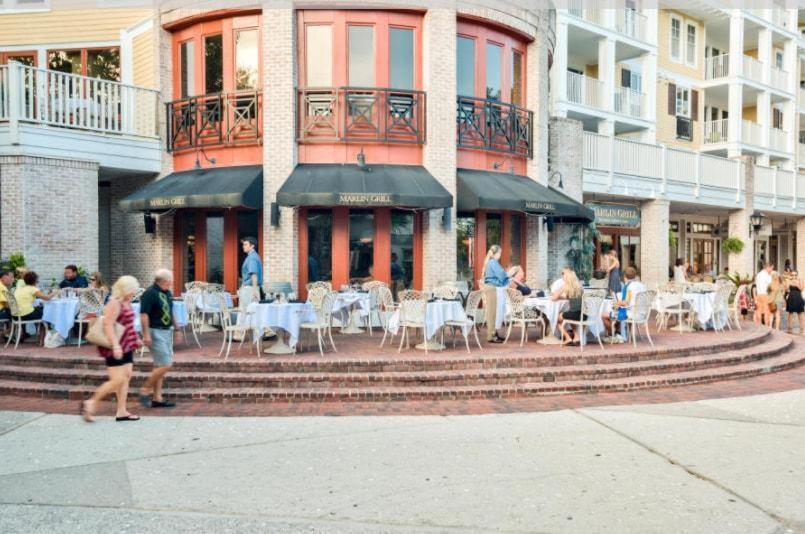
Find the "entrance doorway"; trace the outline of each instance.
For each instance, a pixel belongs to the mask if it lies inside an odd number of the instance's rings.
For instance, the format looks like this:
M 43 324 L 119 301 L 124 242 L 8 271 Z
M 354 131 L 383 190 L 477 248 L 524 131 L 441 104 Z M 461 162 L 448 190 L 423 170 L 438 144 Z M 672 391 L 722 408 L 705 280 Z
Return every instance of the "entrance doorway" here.
M 710 274 L 715 276 L 720 272 L 719 257 L 719 247 L 720 241 L 712 238 L 689 238 L 687 241 L 687 259 L 693 275 L 699 275 Z
M 598 227 L 599 236 L 596 242 L 596 247 L 594 260 L 594 264 L 598 270 L 605 270 L 604 257 L 610 250 L 616 249 L 622 272 L 627 267 L 633 267 L 639 271 L 641 256 L 640 230 L 636 229 L 615 227 Z

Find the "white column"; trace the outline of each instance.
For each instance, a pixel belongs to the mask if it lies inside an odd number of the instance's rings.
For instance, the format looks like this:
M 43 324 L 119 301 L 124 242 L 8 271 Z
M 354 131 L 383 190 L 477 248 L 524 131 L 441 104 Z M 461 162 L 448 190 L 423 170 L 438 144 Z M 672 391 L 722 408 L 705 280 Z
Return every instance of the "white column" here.
M 551 92 L 555 107 L 557 102 L 563 102 L 567 100 L 566 88 L 567 84 L 568 50 L 568 30 L 567 23 L 562 18 L 561 14 L 556 26 L 556 44 L 554 49 L 553 64 L 550 72 L 551 80 Z
M 650 53 L 643 56 L 642 67 L 642 90 L 645 94 L 645 108 L 643 112 L 645 120 L 655 123 L 657 116 L 657 57 L 656 53 Z M 642 139 L 647 142 L 654 143 L 656 139 L 656 128 L 652 128 L 650 139 Z
M 738 83 L 730 83 L 728 89 L 729 96 L 728 107 L 729 116 L 728 121 L 728 138 L 731 148 L 729 157 L 736 157 L 740 155 L 740 149 L 737 148 L 737 144 L 741 142 L 742 130 L 742 110 L 743 106 L 742 97 L 743 93 L 742 86 Z M 732 152 L 737 151 L 737 153 Z
M 642 247 L 640 268 L 642 281 L 650 288 L 659 285 L 668 281 L 669 254 L 669 237 L 670 201 L 662 199 L 643 202 L 641 206 L 641 219 L 640 238 Z
M 783 121 L 783 125 L 782 126 L 786 133 L 786 150 L 789 152 L 796 152 L 798 145 L 798 133 L 796 127 L 796 116 L 798 113 L 796 100 L 788 100 L 782 103 Z M 794 159 L 796 158 L 796 154 L 794 154 Z
M 795 100 L 799 87 L 799 77 L 798 69 L 799 59 L 797 53 L 797 42 L 792 39 L 787 39 L 783 46 L 784 56 L 784 69 L 788 74 L 788 83 L 786 90 L 795 93 Z
M 769 130 L 772 126 L 771 117 L 772 119 L 770 93 L 767 91 L 763 91 L 757 95 L 757 121 L 761 128 L 761 145 L 767 149 L 770 145 L 770 134 Z M 766 154 L 766 158 L 768 161 L 768 157 Z M 766 165 L 769 163 L 764 163 L 762 164 Z
M 734 77 L 742 74 L 744 38 L 744 19 L 739 9 L 734 9 L 730 17 L 729 54 L 729 75 Z M 732 116 L 732 111 L 729 115 Z
M 795 264 L 795 268 L 800 272 L 805 269 L 805 218 L 799 218 L 796 223 L 796 232 L 797 240 L 796 238 Z
M 615 40 L 608 39 L 601 39 L 598 44 L 598 73 L 599 79 L 603 84 L 602 88 L 603 94 L 602 103 L 605 110 L 612 111 L 614 107 L 615 77 Z M 612 11 L 610 10 L 601 10 L 604 11 Z
M 774 63 L 773 59 L 772 38 L 772 34 L 771 30 L 765 29 L 760 29 L 758 32 L 758 60 L 763 63 L 763 81 L 768 84 L 770 81 L 770 71 L 771 67 Z

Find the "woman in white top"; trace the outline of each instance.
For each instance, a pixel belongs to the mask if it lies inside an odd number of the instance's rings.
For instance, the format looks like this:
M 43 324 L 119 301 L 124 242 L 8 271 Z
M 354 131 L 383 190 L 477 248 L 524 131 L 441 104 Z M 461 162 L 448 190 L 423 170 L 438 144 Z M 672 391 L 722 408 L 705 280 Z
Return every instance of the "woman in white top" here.
M 673 270 L 674 274 L 673 282 L 680 284 L 684 284 L 687 282 L 686 275 L 686 270 L 683 258 L 677 258 L 675 261 L 675 265 Z

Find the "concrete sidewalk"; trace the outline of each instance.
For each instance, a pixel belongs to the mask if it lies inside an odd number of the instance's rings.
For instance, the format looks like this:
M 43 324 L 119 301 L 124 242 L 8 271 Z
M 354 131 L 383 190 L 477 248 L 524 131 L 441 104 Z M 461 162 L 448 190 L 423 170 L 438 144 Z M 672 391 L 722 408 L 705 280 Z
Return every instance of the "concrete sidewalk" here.
M 805 532 L 805 390 L 767 395 L 651 406 L 623 406 L 528 414 L 434 417 L 146 418 L 136 423 L 116 423 L 109 417 L 89 426 L 76 416 L 0 412 L 0 532 L 444 532 L 647 532 L 756 533 Z

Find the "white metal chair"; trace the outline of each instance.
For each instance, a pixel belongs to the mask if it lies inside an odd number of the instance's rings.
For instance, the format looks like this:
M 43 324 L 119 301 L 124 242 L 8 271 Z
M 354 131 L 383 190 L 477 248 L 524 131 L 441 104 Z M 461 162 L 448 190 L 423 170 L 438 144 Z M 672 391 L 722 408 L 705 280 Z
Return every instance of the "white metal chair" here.
M 387 336 L 391 335 L 389 339 L 390 345 L 393 341 L 394 333 L 390 331 L 389 326 L 390 318 L 398 309 L 398 305 L 394 302 L 392 293 L 390 288 L 382 286 L 375 289 L 376 296 L 378 304 L 378 316 L 382 327 L 384 331 L 384 335 L 380 347 L 384 346 Z
M 635 298 L 634 304 L 628 311 L 626 321 L 633 341 L 633 345 L 636 346 L 636 340 L 639 332 L 638 329 L 641 325 L 645 327 L 647 338 L 653 348 L 653 341 L 650 336 L 649 327 L 649 322 L 652 306 L 656 296 L 656 292 L 652 290 L 648 290 L 637 294 Z
M 737 289 L 732 304 L 728 306 L 727 313 L 727 324 L 731 330 L 730 321 L 734 321 L 738 330 L 742 331 L 741 322 L 741 311 L 740 302 L 743 295 L 746 295 L 747 289 L 747 285 L 740 285 Z
M 188 292 L 199 291 L 203 290 L 207 286 L 207 282 L 199 281 L 193 281 L 185 283 L 185 290 Z
M 338 352 L 332 337 L 332 323 L 331 316 L 337 293 L 329 292 L 321 299 L 319 306 L 314 306 L 315 310 L 316 318 L 315 322 L 302 323 L 300 326 L 302 333 L 306 330 L 315 331 L 319 348 L 320 354 L 323 358 L 326 342 L 325 333 L 333 348 L 334 352 Z
M 100 289 L 88 289 L 79 293 L 79 306 L 78 315 L 76 319 L 78 326 L 78 347 L 80 349 L 83 335 L 83 328 L 86 323 L 88 329 L 90 322 L 102 314 L 104 303 L 104 292 Z
M 198 338 L 197 331 L 197 310 L 196 306 L 198 294 L 197 292 L 187 292 L 182 296 L 187 315 L 187 324 L 190 328 L 197 345 L 201 348 L 201 344 Z M 185 341 L 187 344 L 186 328 L 184 325 L 182 329 Z
M 454 299 L 458 296 L 458 291 L 456 287 L 452 285 L 440 285 L 433 289 L 433 297 L 439 299 Z
M 468 353 L 470 352 L 468 340 L 468 336 L 469 332 L 465 333 L 466 329 L 472 331 L 475 337 L 479 349 L 482 349 L 479 339 L 477 327 L 479 316 L 480 304 L 483 296 L 483 292 L 479 290 L 470 293 L 467 298 L 465 305 L 465 315 L 466 317 L 464 321 L 446 321 L 444 327 L 450 327 L 453 332 L 453 345 L 455 348 L 455 329 L 460 328 L 465 340 L 467 347 Z M 444 328 L 442 330 L 442 344 L 444 344 Z
M 716 288 L 713 305 L 712 320 L 714 330 L 723 332 L 725 326 L 732 330 L 729 319 L 729 297 L 731 296 L 733 287 L 732 285 L 720 285 Z
M 586 337 L 585 328 L 590 328 L 596 324 L 600 319 L 604 299 L 598 295 L 582 293 L 580 320 L 575 320 L 563 319 L 563 325 L 577 326 L 579 329 L 580 348 L 583 353 Z M 595 336 L 601 348 L 604 349 L 600 336 L 600 332 L 596 330 Z M 562 345 L 566 344 L 562 336 Z
M 527 338 L 527 327 L 542 324 L 542 337 L 544 337 L 547 329 L 544 317 L 536 308 L 525 306 L 523 296 L 518 290 L 511 288 L 507 288 L 506 292 L 507 306 L 509 310 L 509 324 L 504 342 L 505 344 L 508 340 L 514 325 L 518 325 L 521 330 L 521 335 L 520 346 L 523 347 Z
M 328 291 L 332 291 L 332 283 L 328 281 L 318 281 L 316 282 L 308 283 L 306 286 L 307 291 L 309 292 L 313 289 L 318 287 L 322 287 L 328 290 Z
M 21 312 L 13 292 L 9 291 L 7 294 L 7 300 L 11 314 L 11 323 L 12 327 L 7 341 L 5 347 L 7 348 L 14 337 L 16 331 L 16 340 L 14 349 L 17 350 L 19 344 L 23 333 L 23 328 L 30 324 L 35 325 L 36 327 L 37 335 L 39 332 L 39 328 L 43 327 L 47 333 L 47 325 L 42 319 L 22 320 Z
M 250 322 L 246 316 L 245 307 L 239 308 L 235 310 L 228 310 L 224 293 L 219 293 L 215 296 L 218 299 L 220 308 L 225 311 L 220 314 L 221 324 L 223 335 L 223 342 L 218 356 L 220 357 L 226 346 L 226 353 L 224 360 L 228 359 L 228 356 L 231 350 L 231 346 L 236 334 L 240 336 L 238 351 L 242 348 L 243 343 L 249 332 L 252 332 L 253 342 L 255 341 L 255 335 Z M 235 321 L 231 320 L 234 314 L 236 317 Z M 248 351 L 251 353 L 251 344 Z M 248 306 L 248 302 L 244 305 Z M 240 314 L 244 314 L 242 318 Z
M 409 329 L 421 329 L 423 333 L 424 346 L 426 355 L 428 351 L 427 344 L 426 325 L 425 321 L 427 306 L 427 299 L 424 294 L 418 291 L 409 290 L 405 290 L 400 293 L 400 306 L 399 310 L 400 324 L 402 328 L 400 345 L 398 349 L 399 354 L 405 342 L 406 348 L 410 348 Z
M 689 328 L 693 319 L 692 311 L 689 305 L 684 299 L 684 294 L 685 286 L 677 284 L 667 284 L 660 287 L 657 292 L 658 330 L 667 329 L 667 321 L 670 316 L 675 316 L 677 319 L 677 324 L 681 327 L 683 323 L 683 319 L 686 315 Z M 684 331 L 680 328 L 680 334 Z

